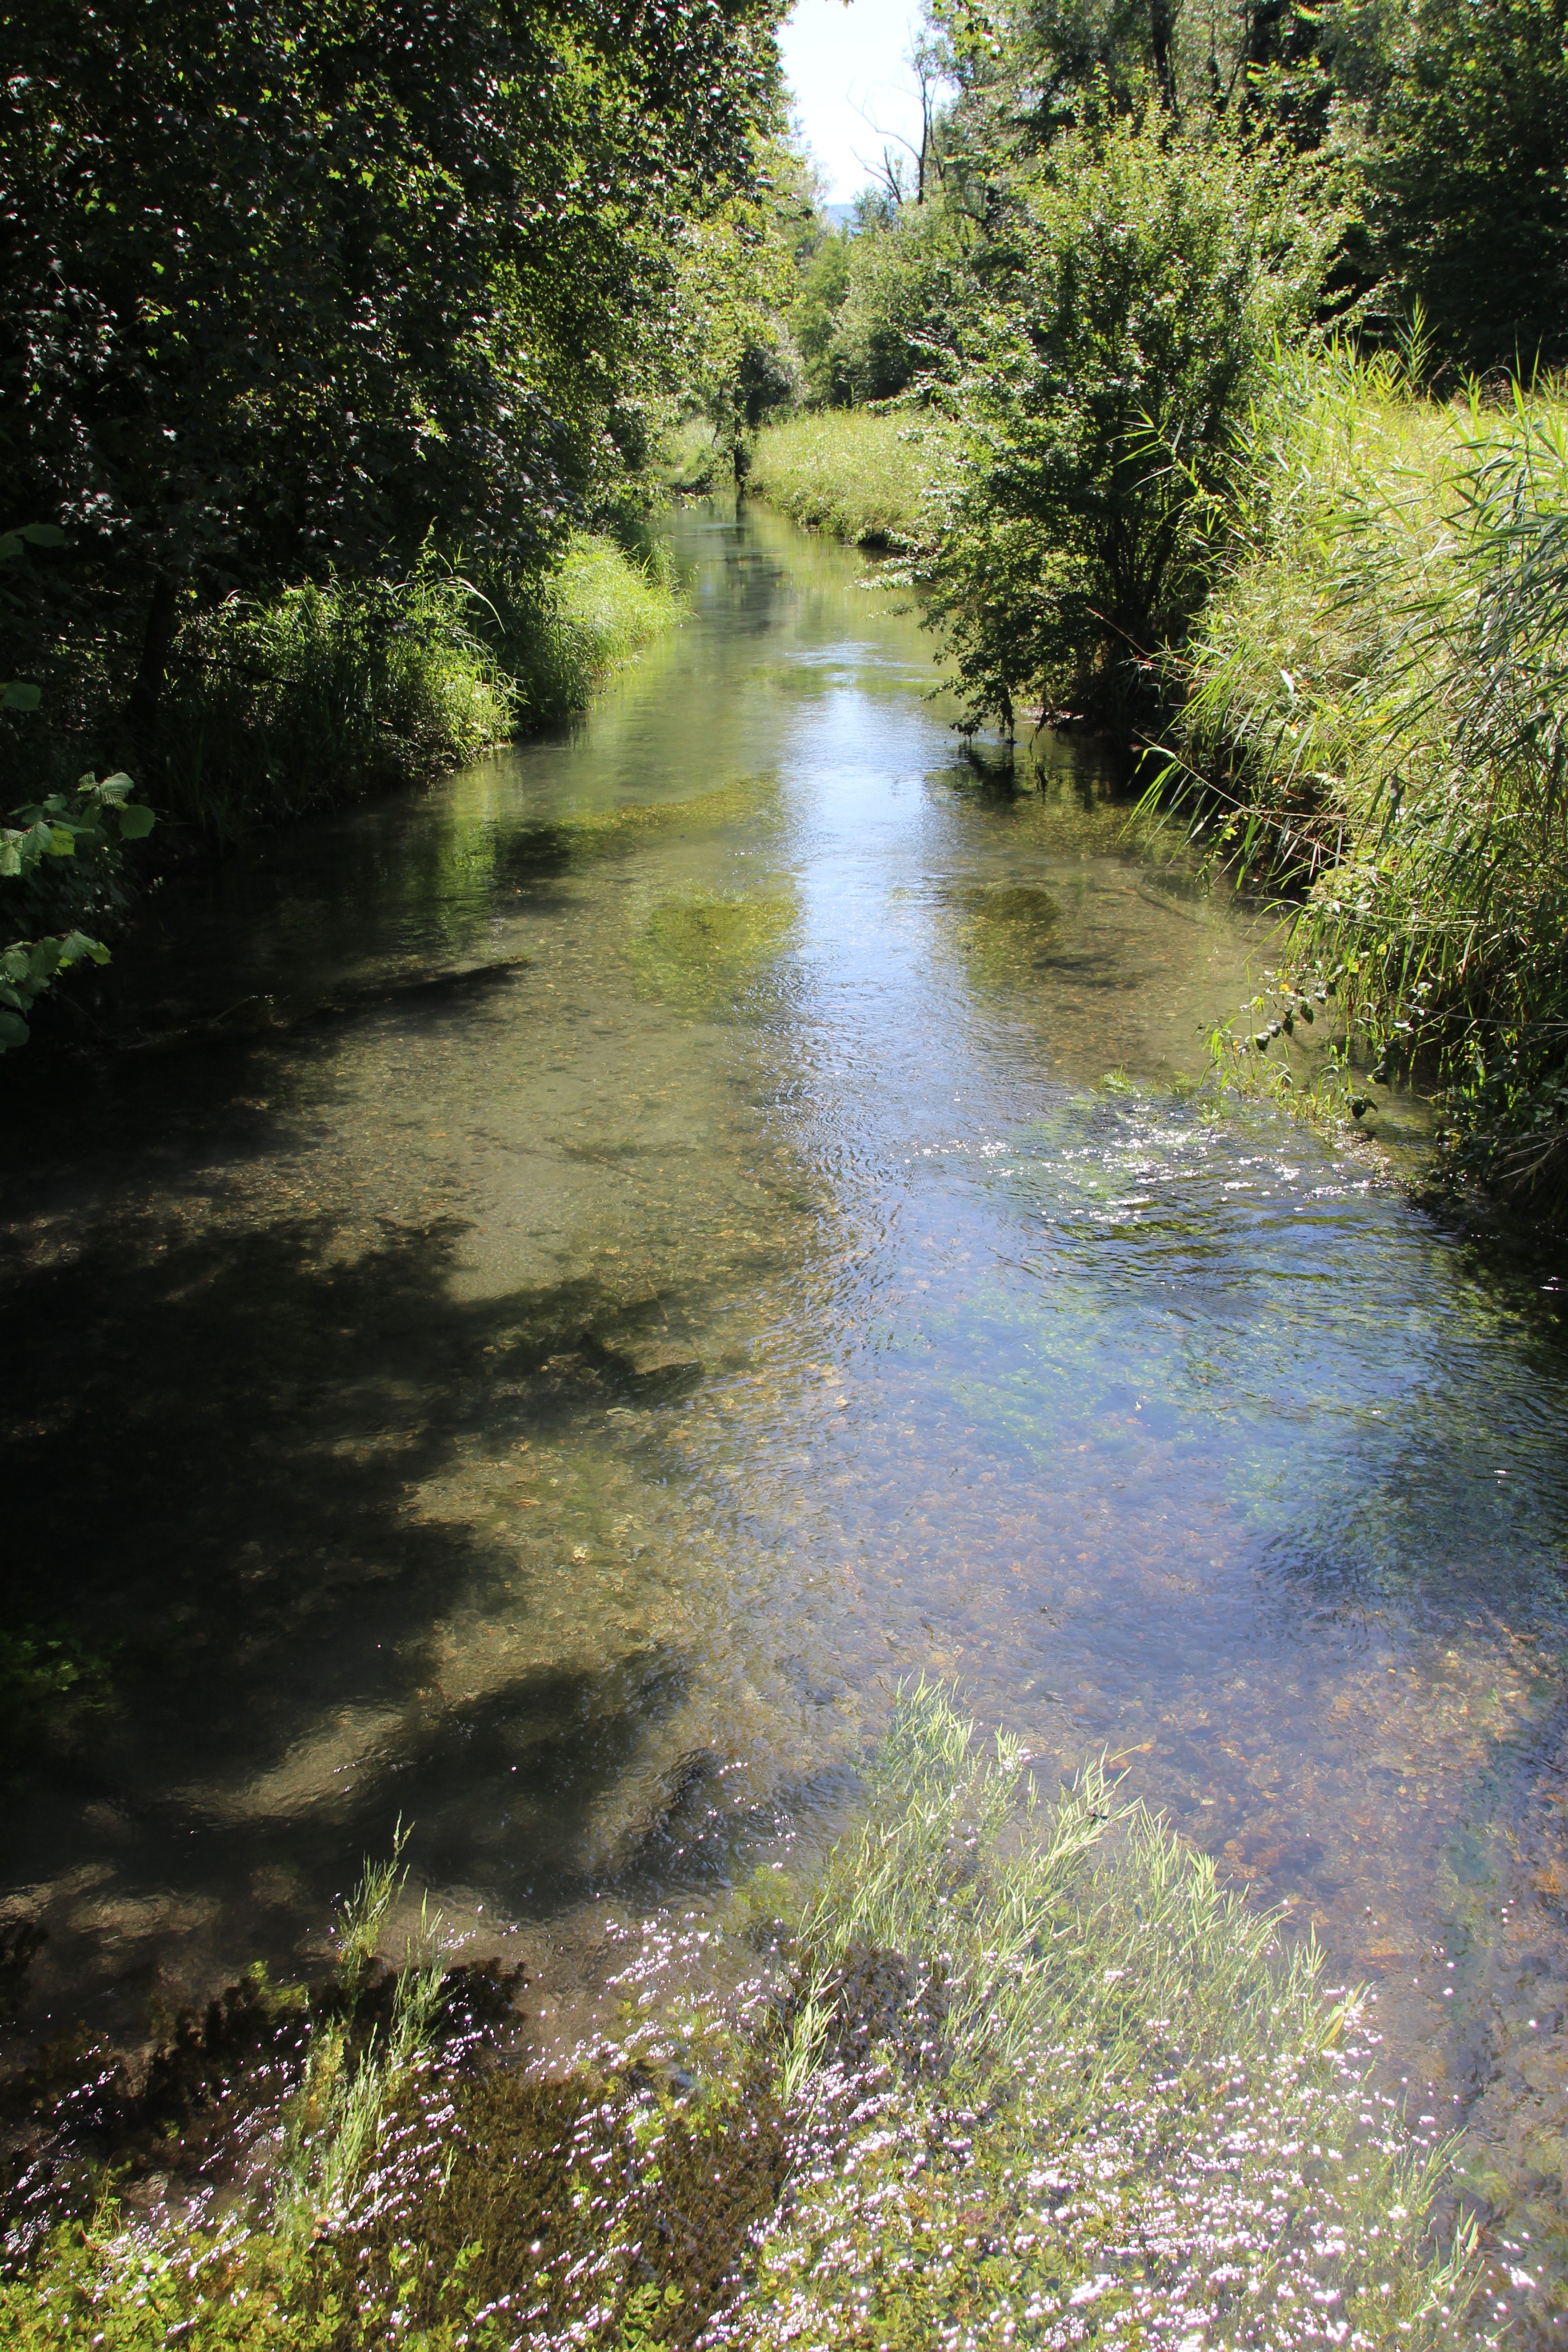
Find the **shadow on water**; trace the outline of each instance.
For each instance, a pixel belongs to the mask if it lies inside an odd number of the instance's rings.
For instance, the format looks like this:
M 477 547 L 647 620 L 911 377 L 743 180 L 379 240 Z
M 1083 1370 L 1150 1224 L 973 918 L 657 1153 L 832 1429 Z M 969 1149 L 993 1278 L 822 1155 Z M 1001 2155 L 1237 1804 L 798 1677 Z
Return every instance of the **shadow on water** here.
M 432 1703 L 433 1652 L 454 1601 L 520 1610 L 517 1548 L 419 1504 L 467 1443 L 498 1465 L 647 1384 L 595 1335 L 636 1329 L 639 1308 L 588 1277 L 463 1304 L 450 1281 L 460 1220 L 384 1232 L 374 1245 L 349 1256 L 327 1218 L 190 1233 L 146 1217 L 104 1223 L 63 1262 L 16 1268 L 8 1290 L 8 1349 L 26 1371 L 26 1409 L 0 1436 L 8 1528 L 0 1603 L 5 1623 L 62 1625 L 110 1661 L 111 1699 L 12 1761 L 6 1869 L 14 1883 L 47 1877 L 69 1820 L 79 1893 L 98 1862 L 135 1881 L 142 1843 L 158 1899 L 109 1906 L 102 1932 L 132 1965 L 139 1912 L 154 1944 L 184 1898 L 221 1895 L 252 1914 L 237 1933 L 274 1952 L 299 1935 L 298 1891 L 319 1906 L 365 1851 L 384 1848 L 396 1813 L 418 1822 L 410 1856 L 423 1874 L 549 1892 L 573 1878 L 584 1823 L 680 1694 L 681 1660 L 645 1646 L 602 1672 L 531 1667 L 447 1705 Z M 93 1974 L 79 1927 L 73 1962 Z

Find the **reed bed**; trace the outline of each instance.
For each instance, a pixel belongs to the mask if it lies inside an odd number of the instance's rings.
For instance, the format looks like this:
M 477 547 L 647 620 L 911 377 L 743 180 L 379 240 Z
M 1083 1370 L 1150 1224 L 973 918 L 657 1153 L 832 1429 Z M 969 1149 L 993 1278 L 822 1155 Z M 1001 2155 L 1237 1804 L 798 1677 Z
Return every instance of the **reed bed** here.
M 1336 350 L 1286 361 L 1238 455 L 1231 550 L 1194 642 L 1177 667 L 1186 696 L 1164 775 L 1211 845 L 1283 882 L 1294 915 L 1290 947 L 1250 1042 L 1263 1051 L 1307 1006 L 1333 999 L 1343 1042 L 1376 1083 L 1403 1069 L 1441 1092 L 1449 1167 L 1554 1211 L 1568 1191 L 1568 873 L 1563 784 L 1568 769 L 1568 406 L 1548 389 L 1430 400 L 1401 361 Z

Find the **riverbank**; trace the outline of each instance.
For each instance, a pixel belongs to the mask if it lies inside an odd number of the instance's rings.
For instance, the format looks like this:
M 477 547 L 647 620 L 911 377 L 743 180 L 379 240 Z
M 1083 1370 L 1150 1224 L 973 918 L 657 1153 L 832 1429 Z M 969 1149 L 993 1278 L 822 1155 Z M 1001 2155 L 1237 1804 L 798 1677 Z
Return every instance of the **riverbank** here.
M 938 419 L 896 413 L 869 414 L 862 410 L 832 410 L 802 415 L 759 431 L 751 450 L 745 488 L 803 526 L 822 530 L 870 551 L 910 551 L 929 546 L 938 527 L 936 503 L 952 435 Z
M 1205 613 L 1174 669 L 1183 690 L 1165 779 L 1215 850 L 1276 879 L 1297 906 L 1288 952 L 1267 991 L 1260 1039 L 1325 985 L 1373 1084 L 1409 1075 L 1439 1100 L 1445 1141 L 1437 1176 L 1455 1190 L 1478 1187 L 1528 1215 L 1561 1218 L 1568 1192 L 1568 874 L 1563 866 L 1560 791 L 1568 642 L 1559 553 L 1568 494 L 1568 411 L 1551 391 L 1435 400 L 1412 388 L 1396 362 L 1336 352 L 1283 366 L 1242 450 L 1245 488 Z
M 156 733 L 139 745 L 123 726 L 124 682 L 106 645 L 76 665 L 62 648 L 69 688 L 9 723 L 35 797 L 9 813 L 10 877 L 0 871 L 0 991 L 8 1045 L 25 1043 L 37 1018 L 69 1034 L 98 1005 L 92 968 L 134 929 L 137 903 L 174 871 L 253 845 L 258 836 L 400 787 L 426 785 L 500 745 L 581 714 L 598 688 L 679 620 L 684 606 L 661 541 L 633 553 L 605 537 L 578 534 L 552 572 L 511 583 L 493 577 L 484 592 L 449 570 L 428 564 L 406 581 L 298 588 L 268 605 L 236 599 L 186 624 L 174 641 Z M 117 779 L 137 795 L 128 817 L 60 783 L 90 760 L 86 785 L 120 755 L 135 772 Z M 37 854 L 26 830 L 43 824 L 75 845 L 69 861 Z M 56 950 L 59 978 L 37 965 Z
M 271 606 L 235 603 L 192 625 L 177 643 L 156 745 L 136 782 L 165 825 L 219 846 L 252 831 L 402 784 L 427 782 L 500 744 L 580 713 L 596 689 L 680 616 L 673 572 L 656 542 L 633 554 L 602 535 L 578 534 L 555 571 L 513 583 L 497 577 L 474 585 L 455 572 L 429 567 L 405 582 L 292 591 Z

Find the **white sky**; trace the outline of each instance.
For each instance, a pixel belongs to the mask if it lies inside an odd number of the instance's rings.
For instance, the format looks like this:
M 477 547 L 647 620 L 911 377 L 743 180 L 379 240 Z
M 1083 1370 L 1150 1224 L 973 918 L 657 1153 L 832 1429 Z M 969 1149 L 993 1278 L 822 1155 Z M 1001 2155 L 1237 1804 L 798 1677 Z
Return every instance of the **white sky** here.
M 917 37 L 922 13 L 916 0 L 799 0 L 781 34 L 784 60 L 804 138 L 828 179 L 826 201 L 847 202 L 868 181 L 880 154 L 884 132 L 899 131 L 918 141 L 921 110 L 905 59 Z

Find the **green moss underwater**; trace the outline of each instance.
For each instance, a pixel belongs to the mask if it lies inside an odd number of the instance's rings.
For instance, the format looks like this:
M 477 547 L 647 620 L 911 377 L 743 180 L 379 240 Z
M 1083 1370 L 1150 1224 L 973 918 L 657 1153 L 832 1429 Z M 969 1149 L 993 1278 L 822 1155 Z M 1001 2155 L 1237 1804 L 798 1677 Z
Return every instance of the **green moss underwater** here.
M 1445 2151 L 1421 2143 L 1370 2083 L 1357 2005 L 1324 1996 L 1316 1951 L 1279 1946 L 1277 1920 L 1218 1885 L 1214 1868 L 1088 1767 L 1057 1802 L 1040 1798 L 1016 1741 L 984 1746 L 943 1691 L 905 1693 L 868 1770 L 869 1811 L 804 1887 L 770 1870 L 734 1898 L 721 1938 L 745 1965 L 731 1995 L 657 2015 L 553 2075 L 508 2061 L 516 1986 L 493 1969 L 446 1966 L 433 1921 L 395 1971 L 373 1958 L 397 1882 L 394 1866 L 369 1871 L 342 1920 L 342 1961 L 331 1986 L 280 1995 L 258 1975 L 177 2032 L 140 2088 L 85 2052 L 69 2094 L 31 2084 L 34 2136 L 13 2134 L 0 2341 L 20 2352 L 77 2345 L 140 2352 L 157 2347 L 506 2352 L 511 2347 L 905 2347 L 1432 2346 L 1482 2343 L 1474 2232 L 1445 2230 Z
M 768 972 L 790 940 L 796 925 L 795 909 L 788 899 L 701 896 L 656 906 L 625 949 L 638 993 L 661 1000 L 689 1015 L 710 1014 L 737 1003 Z

